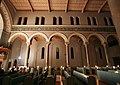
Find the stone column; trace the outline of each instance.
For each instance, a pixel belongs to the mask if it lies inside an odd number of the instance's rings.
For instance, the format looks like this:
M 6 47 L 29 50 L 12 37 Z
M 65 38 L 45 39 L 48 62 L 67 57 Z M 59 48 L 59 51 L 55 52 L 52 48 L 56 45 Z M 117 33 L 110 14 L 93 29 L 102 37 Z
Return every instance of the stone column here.
M 26 45 L 26 50 L 25 55 L 26 53 L 24 65 L 25 66 L 29 65 L 28 64 L 28 58 L 29 54 L 27 53 L 29 53 L 30 43 L 28 42 L 26 42 L 27 46 Z
M 108 4 L 112 15 L 113 20 L 117 33 L 119 40 L 120 43 L 120 0 L 108 0 Z
M 108 55 L 107 52 L 106 43 L 101 44 L 103 45 L 105 54 L 107 65 L 109 65 Z
M 87 66 L 90 67 L 89 59 L 88 50 L 88 42 L 85 42 L 84 44 L 85 48 L 85 52 L 87 60 Z
M 67 42 L 65 42 L 66 50 L 66 65 L 68 68 L 69 64 L 69 43 Z
M 45 63 L 45 67 L 49 67 L 49 48 L 50 42 L 47 42 L 46 45 L 46 53 L 45 54 L 46 58 Z

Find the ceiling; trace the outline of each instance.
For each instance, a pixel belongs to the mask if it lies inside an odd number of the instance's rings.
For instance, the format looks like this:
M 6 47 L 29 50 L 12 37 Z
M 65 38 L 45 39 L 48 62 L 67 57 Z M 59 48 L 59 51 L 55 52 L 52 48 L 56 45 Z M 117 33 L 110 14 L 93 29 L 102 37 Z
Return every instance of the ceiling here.
M 41 10 L 45 11 L 46 10 L 50 12 L 53 11 L 66 11 L 64 12 L 73 11 L 79 11 L 83 13 L 83 12 L 90 11 L 97 11 L 99 13 L 103 11 L 109 11 L 109 7 L 107 1 L 108 0 L 8 0 L 14 8 L 16 11 L 27 11 L 25 10 L 34 11 L 40 11 L 38 10 L 42 11 Z

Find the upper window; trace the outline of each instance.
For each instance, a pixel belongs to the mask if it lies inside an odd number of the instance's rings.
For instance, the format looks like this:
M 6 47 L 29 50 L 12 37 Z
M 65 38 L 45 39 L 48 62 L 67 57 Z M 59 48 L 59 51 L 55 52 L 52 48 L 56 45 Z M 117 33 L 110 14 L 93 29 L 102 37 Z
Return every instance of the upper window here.
M 59 17 L 59 25 L 62 25 L 62 17 Z
M 36 17 L 35 25 L 39 25 L 39 17 Z
M 97 25 L 97 21 L 95 17 L 92 17 L 93 23 L 93 25 Z
M 87 17 L 88 25 L 91 25 L 91 22 L 90 17 Z
M 24 20 L 23 25 L 26 25 L 27 23 L 27 17 L 24 17 Z
M 57 18 L 55 17 L 53 17 L 53 25 L 57 25 Z
M 71 49 L 71 59 L 74 59 L 74 51 L 72 46 Z
M 41 17 L 41 25 L 44 25 L 45 23 L 45 17 Z
M 17 25 L 21 25 L 22 19 L 22 17 L 19 17 Z
M 100 47 L 99 48 L 99 53 L 101 60 L 103 58 L 102 55 L 102 51 Z
M 76 25 L 79 25 L 79 19 L 80 18 L 76 17 Z
M 56 47 L 56 59 L 59 59 L 59 49 L 60 48 Z
M 44 53 L 45 49 L 46 48 L 42 47 L 41 58 L 42 59 L 44 59 Z
M 108 25 L 108 22 L 106 17 L 104 17 L 104 21 L 105 25 Z
M 72 17 L 70 17 L 71 25 L 74 25 L 74 18 Z
M 111 17 L 109 17 L 109 22 L 112 27 L 114 25 Z

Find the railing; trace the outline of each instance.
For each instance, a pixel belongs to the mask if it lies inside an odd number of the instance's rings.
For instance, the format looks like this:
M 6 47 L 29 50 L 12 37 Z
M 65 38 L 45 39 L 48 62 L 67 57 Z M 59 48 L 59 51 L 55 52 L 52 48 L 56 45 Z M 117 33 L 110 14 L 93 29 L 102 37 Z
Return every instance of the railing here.
M 12 25 L 12 27 L 11 31 L 85 31 L 89 32 L 87 31 L 96 32 L 116 32 L 115 27 L 113 26 L 102 26 L 88 25 Z

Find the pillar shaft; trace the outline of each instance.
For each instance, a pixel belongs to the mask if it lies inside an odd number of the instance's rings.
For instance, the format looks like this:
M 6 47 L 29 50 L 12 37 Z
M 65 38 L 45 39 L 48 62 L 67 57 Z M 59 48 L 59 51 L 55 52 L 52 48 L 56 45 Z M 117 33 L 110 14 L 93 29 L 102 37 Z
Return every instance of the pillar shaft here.
M 49 47 L 50 43 L 48 41 L 46 44 L 46 53 L 45 57 L 46 55 L 45 66 L 48 67 L 49 67 Z
M 105 43 L 103 44 L 105 55 L 107 63 L 108 66 L 109 64 L 109 63 L 107 51 L 106 44 Z
M 89 61 L 88 48 L 88 43 L 86 43 L 88 42 L 84 43 L 85 48 L 85 52 L 87 60 L 87 65 L 89 68 L 90 64 Z
M 67 42 L 65 43 L 66 47 L 66 66 L 69 66 L 69 50 L 68 52 L 69 48 L 69 43 Z
M 28 64 L 28 52 L 30 47 L 30 43 L 28 42 L 26 42 L 27 46 L 26 48 L 26 52 L 25 55 L 26 53 L 24 65 L 25 66 L 29 65 Z

